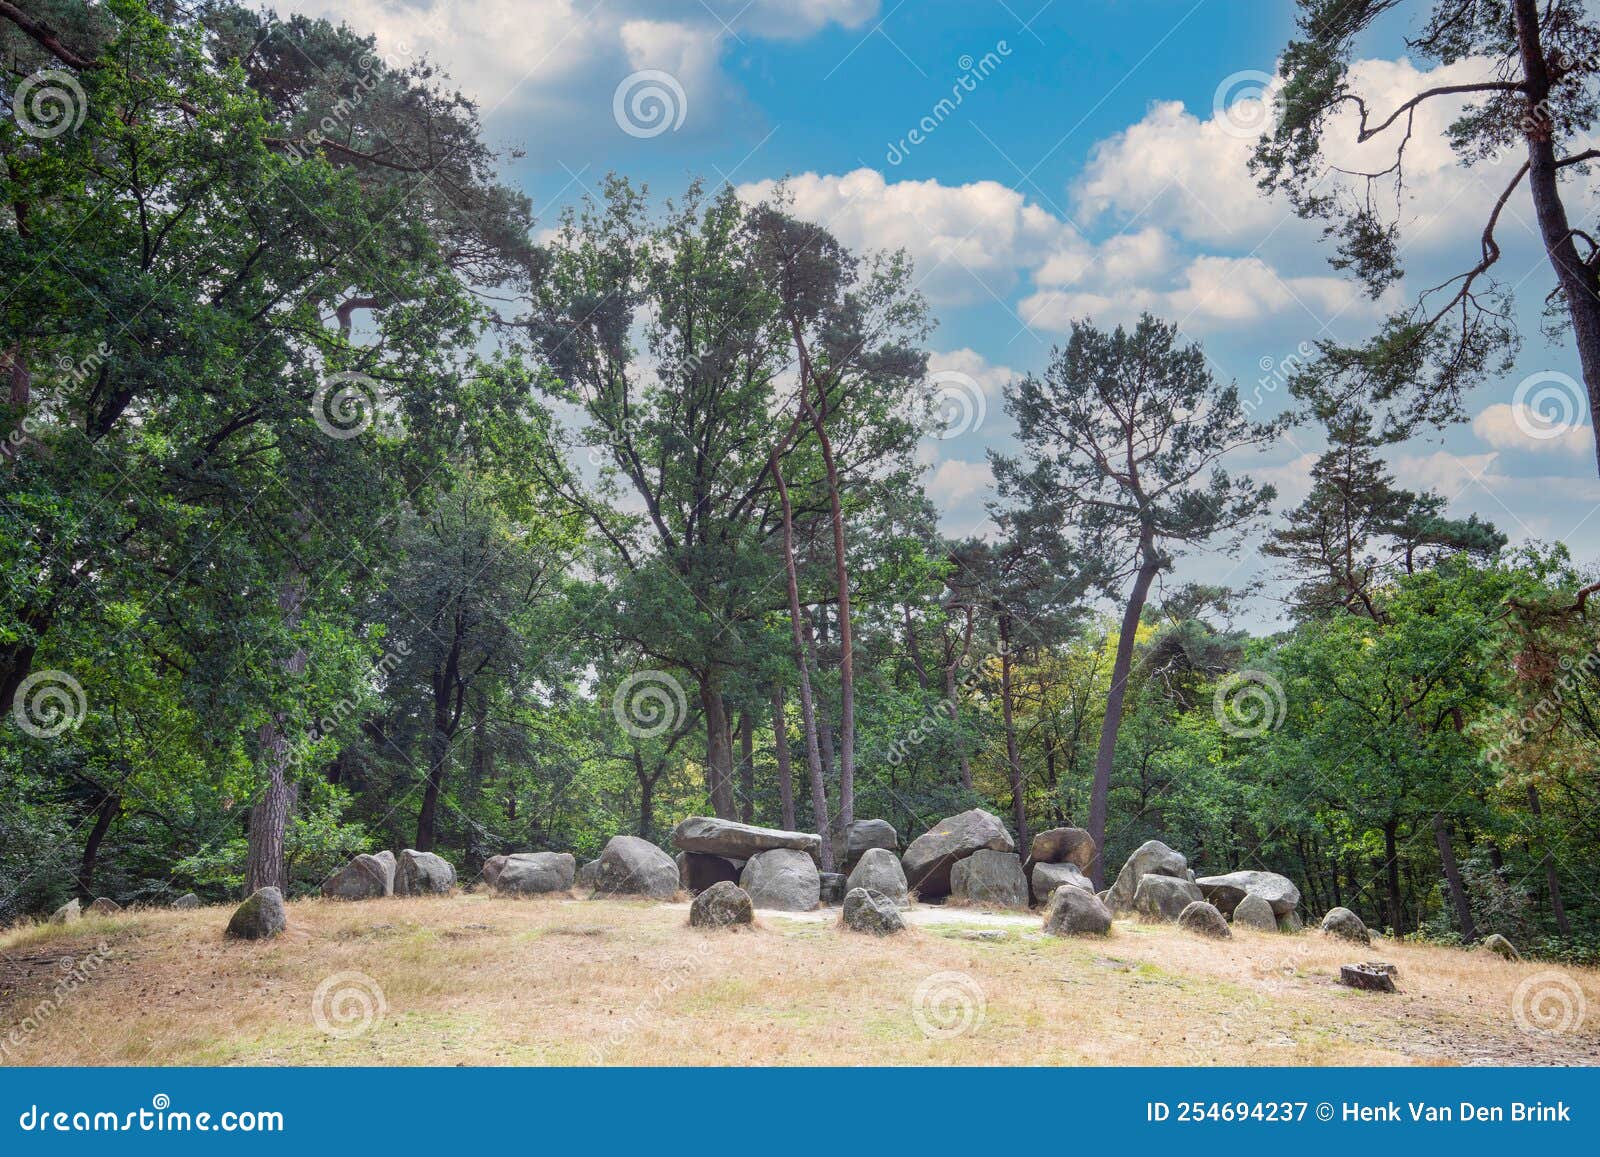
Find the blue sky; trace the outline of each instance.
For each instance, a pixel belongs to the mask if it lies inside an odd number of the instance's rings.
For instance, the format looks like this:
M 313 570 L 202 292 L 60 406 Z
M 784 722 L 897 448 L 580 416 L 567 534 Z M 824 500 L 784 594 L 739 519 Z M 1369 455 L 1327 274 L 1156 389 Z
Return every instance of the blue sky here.
M 545 224 L 614 169 L 670 196 L 695 175 L 732 182 L 753 199 L 787 177 L 799 212 L 824 222 L 855 249 L 907 248 L 938 320 L 932 365 L 966 396 L 958 432 L 923 446 L 928 486 L 953 534 L 981 530 L 990 487 L 984 451 L 1013 445 L 999 392 L 1007 377 L 1041 369 L 1072 317 L 1121 322 L 1146 308 L 1174 320 L 1270 415 L 1287 402 L 1277 384 L 1304 344 L 1320 336 L 1360 339 L 1390 302 L 1371 303 L 1328 264 L 1315 228 L 1257 193 L 1243 163 L 1267 113 L 1274 60 L 1293 30 L 1287 0 L 1086 0 L 896 3 L 891 0 L 601 0 L 294 0 L 286 6 L 378 33 L 381 52 L 395 61 L 426 53 L 480 104 L 491 140 L 526 151 L 507 171 L 532 197 Z M 1389 461 L 1404 484 L 1443 492 L 1456 513 L 1481 513 L 1514 539 L 1567 540 L 1582 563 L 1600 561 L 1600 500 L 1589 425 L 1569 344 L 1541 338 L 1537 315 L 1552 282 L 1520 193 L 1502 224 L 1502 280 L 1516 287 L 1527 340 L 1515 371 L 1469 399 L 1472 422 L 1393 449 Z M 1436 135 L 1449 110 L 1425 115 L 1408 153 L 1412 196 L 1396 205 L 1407 239 L 1405 293 L 1455 273 L 1475 258 L 1486 209 L 1518 161 L 1461 169 Z M 1436 76 L 1399 55 L 1398 19 L 1375 35 L 1354 76 L 1375 107 L 1389 107 L 1422 87 L 1472 74 L 1473 61 Z M 1281 509 L 1297 501 L 1321 441 L 1315 429 L 1302 429 L 1237 465 L 1279 486 Z M 1181 561 L 1175 579 L 1241 582 L 1268 572 L 1249 546 L 1235 556 L 1203 555 Z M 1246 618 L 1270 624 L 1282 612 L 1270 587 Z

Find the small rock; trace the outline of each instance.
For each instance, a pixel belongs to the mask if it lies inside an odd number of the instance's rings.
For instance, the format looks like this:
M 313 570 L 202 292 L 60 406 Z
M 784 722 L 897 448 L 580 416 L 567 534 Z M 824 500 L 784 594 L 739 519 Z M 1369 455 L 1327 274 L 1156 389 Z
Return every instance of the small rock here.
M 1265 899 L 1252 893 L 1248 895 L 1238 902 L 1233 911 L 1233 923 L 1235 927 L 1248 927 L 1258 931 L 1276 933 L 1278 929 L 1278 921 L 1269 902 Z
M 593 890 L 595 886 L 599 867 L 599 860 L 595 859 L 587 862 L 577 871 L 575 879 L 575 886 L 581 889 Z
M 899 846 L 898 833 L 891 823 L 881 819 L 854 820 L 844 833 L 834 832 L 832 837 L 836 860 L 847 873 L 853 870 L 867 850 L 880 849 L 897 853 Z
M 1481 944 L 1482 948 L 1504 959 L 1514 961 L 1521 959 L 1520 953 L 1509 940 L 1500 934 L 1494 933 L 1485 938 Z
M 74 897 L 54 911 L 48 920 L 52 924 L 65 924 L 79 920 L 82 915 L 82 907 L 80 901 Z
M 122 906 L 112 899 L 105 897 L 99 897 L 92 902 L 87 910 L 89 914 L 102 915 L 111 915 L 123 911 Z
M 188 909 L 196 909 L 202 905 L 199 898 L 194 892 L 189 892 L 179 897 L 172 902 L 171 907 L 175 909 L 187 910 Z
M 908 897 L 908 883 L 899 858 L 893 851 L 883 848 L 870 848 L 865 850 L 846 881 L 846 893 L 861 887 L 881 893 L 897 904 L 905 904 Z
M 287 917 L 282 893 L 275 887 L 268 886 L 257 890 L 236 909 L 227 925 L 226 936 L 253 940 L 272 938 L 283 932 L 287 926 Z
M 1205 900 L 1199 900 L 1186 905 L 1177 920 L 1180 927 L 1207 937 L 1217 939 L 1230 939 L 1232 934 L 1226 919 L 1215 906 Z
M 1321 924 L 1321 929 L 1323 933 L 1342 939 L 1363 944 L 1371 944 L 1371 934 L 1357 914 L 1347 908 L 1337 906 L 1326 914 Z
M 1021 860 L 1015 853 L 980 849 L 955 864 L 951 870 L 951 898 L 977 905 L 1010 908 L 1027 908 L 1029 899 L 1028 883 L 1022 872 Z
M 691 905 L 689 922 L 691 927 L 719 929 L 753 925 L 753 906 L 751 897 L 738 885 L 726 879 L 713 883 L 697 895 Z
M 1344 965 L 1340 967 L 1339 983 L 1363 990 L 1391 993 L 1396 992 L 1393 970 L 1386 966 L 1366 963 Z
M 850 890 L 844 899 L 842 917 L 843 924 L 851 930 L 877 935 L 886 935 L 898 932 L 905 928 L 905 922 L 896 903 L 885 895 L 872 889 L 858 887 Z
M 1044 917 L 1044 931 L 1056 936 L 1091 935 L 1105 935 L 1111 930 L 1112 914 L 1108 907 L 1097 897 L 1071 884 L 1058 886 L 1051 895 Z

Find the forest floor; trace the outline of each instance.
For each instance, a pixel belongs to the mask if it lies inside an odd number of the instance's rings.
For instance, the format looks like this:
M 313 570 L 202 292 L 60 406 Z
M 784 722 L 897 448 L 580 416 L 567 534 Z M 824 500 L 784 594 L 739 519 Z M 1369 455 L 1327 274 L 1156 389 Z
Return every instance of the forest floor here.
M 919 907 L 906 933 L 880 940 L 841 930 L 835 912 L 789 916 L 761 912 L 754 931 L 709 933 L 687 927 L 686 905 L 459 895 L 453 898 L 293 902 L 288 932 L 272 942 L 224 940 L 228 907 L 136 912 L 0 933 L 0 1061 L 17 1064 L 268 1065 L 370 1064 L 505 1065 L 994 1064 L 1063 1065 L 1600 1064 L 1600 971 L 1501 960 L 1487 953 L 1380 940 L 1367 950 L 1308 932 L 1292 936 L 1237 931 L 1232 941 L 1206 941 L 1172 927 L 1118 921 L 1108 939 L 1058 939 L 1042 936 L 1036 916 Z M 1397 965 L 1398 995 L 1356 992 L 1335 983 L 1339 964 L 1378 959 Z M 1529 1020 L 1558 1032 L 1523 1031 Z

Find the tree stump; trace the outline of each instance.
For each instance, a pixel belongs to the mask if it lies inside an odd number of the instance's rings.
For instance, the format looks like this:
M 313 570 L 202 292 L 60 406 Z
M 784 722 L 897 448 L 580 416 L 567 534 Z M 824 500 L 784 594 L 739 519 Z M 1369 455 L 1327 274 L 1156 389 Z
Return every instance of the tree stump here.
M 1339 979 L 1340 983 L 1355 988 L 1370 991 L 1393 993 L 1397 991 L 1394 982 L 1394 966 L 1379 962 L 1341 965 Z

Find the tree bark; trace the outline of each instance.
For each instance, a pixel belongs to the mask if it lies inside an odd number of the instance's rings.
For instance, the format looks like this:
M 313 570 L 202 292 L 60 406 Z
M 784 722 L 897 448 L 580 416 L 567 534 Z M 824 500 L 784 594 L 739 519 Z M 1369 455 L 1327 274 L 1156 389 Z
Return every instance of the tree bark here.
M 1573 932 L 1564 906 L 1555 859 L 1546 843 L 1542 860 L 1552 912 L 1559 934 L 1569 938 Z M 1528 787 L 1529 806 L 1536 826 L 1542 828 L 1542 803 L 1536 786 L 1531 783 Z M 1541 832 L 1541 843 L 1545 842 Z
M 1527 110 L 1523 119 L 1529 160 L 1529 186 L 1540 234 L 1550 262 L 1556 273 L 1572 324 L 1591 414 L 1600 414 L 1600 297 L 1597 293 L 1596 274 L 1580 257 L 1559 188 L 1559 174 L 1548 110 L 1552 84 L 1541 42 L 1539 7 L 1535 0 L 1513 0 L 1512 14 L 1524 76 L 1524 94 Z M 1600 421 L 1594 424 L 1597 466 L 1600 467 Z
M 853 629 L 845 535 L 838 473 L 830 441 L 818 410 L 812 419 L 822 454 L 828 485 L 837 599 L 840 687 L 838 824 L 841 830 L 847 830 L 854 817 L 855 724 L 853 645 Z
M 258 745 L 267 776 L 266 789 L 251 810 L 248 835 L 245 886 L 247 894 L 269 885 L 287 893 L 286 835 L 288 822 L 297 798 L 297 786 L 292 778 L 290 741 L 285 729 L 288 713 L 276 709 L 258 729 Z M 299 623 L 307 586 L 304 575 L 296 565 L 280 588 L 278 601 L 281 619 L 287 629 L 293 631 Z M 296 647 L 281 665 L 292 682 L 303 675 L 309 657 L 303 647 Z
M 86 900 L 94 900 L 93 883 L 99 848 L 121 808 L 121 798 L 115 793 L 107 790 L 95 808 L 95 821 L 87 839 L 77 875 L 77 886 L 80 896 Z
M 1028 831 L 1023 771 L 1019 751 L 1015 725 L 1012 677 L 1013 659 L 1011 647 L 1009 616 L 1002 614 L 999 618 L 999 633 L 1001 648 L 1001 696 L 1009 775 L 1012 793 L 1013 818 L 1019 852 L 1026 856 L 1028 845 Z
M 781 826 L 786 830 L 794 830 L 796 822 L 793 786 L 792 758 L 789 745 L 783 688 L 779 686 L 773 686 L 772 697 L 774 749 L 778 772 L 781 820 Z
M 708 792 L 714 813 L 719 819 L 736 819 L 732 795 L 733 765 L 731 736 L 725 701 L 720 691 L 707 679 L 700 679 L 701 706 L 706 716 Z
M 742 822 L 749 824 L 754 822 L 754 797 L 755 793 L 754 770 L 754 723 L 749 710 L 741 710 L 739 728 L 741 749 L 739 770 L 741 798 L 739 802 L 739 811 Z
M 1151 586 L 1159 569 L 1148 543 L 1140 555 L 1144 559 L 1137 573 L 1123 615 L 1096 760 L 1090 805 L 1088 830 L 1094 842 L 1095 857 L 1091 867 L 1091 874 L 1097 890 L 1105 887 L 1104 850 L 1111 775 L 1114 761 L 1116 741 L 1139 621 Z
M 1454 853 L 1448 821 L 1441 812 L 1433 816 L 1433 828 L 1442 866 L 1463 939 L 1469 943 L 1475 941 L 1477 937 L 1469 900 Z
M 1397 834 L 1398 821 L 1392 818 L 1385 823 L 1383 830 L 1385 862 L 1384 869 L 1387 888 L 1387 905 L 1389 909 L 1389 921 L 1396 936 L 1403 935 L 1405 928 L 1404 910 L 1398 861 Z

